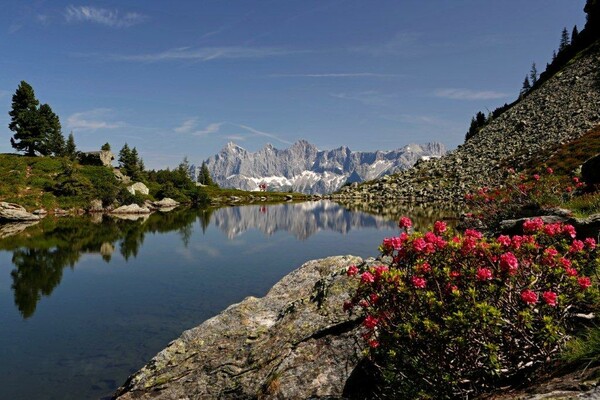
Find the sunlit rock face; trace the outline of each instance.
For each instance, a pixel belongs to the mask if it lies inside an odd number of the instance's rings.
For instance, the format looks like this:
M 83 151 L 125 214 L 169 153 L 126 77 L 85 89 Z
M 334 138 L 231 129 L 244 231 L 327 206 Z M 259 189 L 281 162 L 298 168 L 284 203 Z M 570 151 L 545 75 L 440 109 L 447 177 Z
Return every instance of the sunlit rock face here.
M 285 191 L 290 190 L 303 193 L 320 194 L 334 192 L 346 183 L 360 182 L 410 168 L 418 161 L 439 157 L 447 152 L 442 143 L 412 144 L 393 151 L 354 152 L 344 146 L 331 150 L 318 150 L 316 146 L 304 140 L 300 140 L 287 149 L 278 149 L 269 144 L 257 152 L 250 152 L 230 142 L 217 154 L 209 158 L 206 162 L 213 178 L 220 186 L 250 190 L 259 190 L 259 184 L 266 184 L 269 190 Z M 190 171 L 193 179 L 197 176 L 199 168 L 193 165 Z

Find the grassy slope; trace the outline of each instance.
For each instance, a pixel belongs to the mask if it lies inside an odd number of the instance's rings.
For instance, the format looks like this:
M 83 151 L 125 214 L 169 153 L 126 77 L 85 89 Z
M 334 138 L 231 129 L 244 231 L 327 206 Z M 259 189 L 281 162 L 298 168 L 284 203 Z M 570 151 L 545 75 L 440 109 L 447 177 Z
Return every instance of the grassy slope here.
M 80 189 L 81 194 L 66 196 L 59 196 L 53 190 L 65 168 L 66 159 L 50 157 L 29 157 L 13 154 L 0 154 L 0 201 L 16 203 L 30 210 L 42 207 L 50 211 L 56 208 L 86 208 L 92 199 L 100 197 L 97 189 L 101 186 L 118 191 L 124 186 L 116 182 L 110 169 L 100 166 L 90 166 L 73 163 L 74 169 L 73 177 Z M 217 202 L 227 202 L 230 196 L 236 196 L 245 201 L 251 196 L 258 197 L 266 196 L 268 202 L 277 202 L 286 201 L 285 197 L 291 193 L 267 192 L 269 193 L 249 192 L 233 189 L 222 189 L 215 187 L 204 187 L 210 200 Z M 305 199 L 306 195 L 298 193 L 292 193 L 294 199 Z
M 58 196 L 53 193 L 52 189 L 56 184 L 60 174 L 64 172 L 64 164 L 70 162 L 66 159 L 50 157 L 29 157 L 12 154 L 1 154 L 0 159 L 0 201 L 13 202 L 21 205 L 28 209 L 43 207 L 50 210 L 58 207 L 62 208 L 85 207 L 89 202 L 91 194 L 90 189 L 100 180 L 108 180 L 112 174 L 108 169 L 98 166 L 84 166 L 74 163 L 74 177 L 81 186 L 82 194 L 73 196 Z

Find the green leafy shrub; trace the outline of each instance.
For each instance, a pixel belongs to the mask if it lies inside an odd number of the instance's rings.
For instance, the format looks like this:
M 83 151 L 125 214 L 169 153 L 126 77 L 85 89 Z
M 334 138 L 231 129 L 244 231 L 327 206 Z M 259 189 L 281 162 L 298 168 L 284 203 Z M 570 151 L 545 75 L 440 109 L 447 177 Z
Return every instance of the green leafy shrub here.
M 360 271 L 356 266 L 348 267 L 348 275 L 359 277 L 360 283 L 351 300 L 344 305 L 345 309 L 364 313 L 364 337 L 370 348 L 371 359 L 378 366 L 387 386 L 382 393 L 392 398 L 438 398 L 465 397 L 531 373 L 557 354 L 568 337 L 573 325 L 572 315 L 577 312 L 584 312 L 598 299 L 597 283 L 590 278 L 600 263 L 594 239 L 576 240 L 574 227 L 562 224 L 545 224 L 538 218 L 524 223 L 526 234 L 488 239 L 476 230 L 466 230 L 464 235 L 455 233 L 442 222 L 436 222 L 433 230 L 423 233 L 403 233 L 398 237 L 386 238 L 379 249 L 393 260 L 390 266 L 379 266 Z M 407 229 L 413 224 L 405 217 L 400 220 L 400 227 Z

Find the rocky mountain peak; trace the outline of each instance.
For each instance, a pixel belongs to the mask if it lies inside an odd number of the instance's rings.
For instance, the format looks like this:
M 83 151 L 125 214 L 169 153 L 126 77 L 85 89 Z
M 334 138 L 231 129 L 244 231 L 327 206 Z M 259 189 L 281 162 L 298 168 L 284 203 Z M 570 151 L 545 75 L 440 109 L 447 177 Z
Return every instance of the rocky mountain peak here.
M 345 145 L 333 150 L 318 150 L 316 146 L 301 138 L 288 148 L 280 150 L 269 144 L 256 152 L 250 152 L 230 142 L 221 153 L 206 160 L 207 165 L 214 179 L 220 186 L 238 188 L 246 190 L 258 190 L 259 184 L 266 183 L 270 190 L 286 191 L 291 190 L 307 193 L 327 193 L 335 191 L 351 179 L 351 182 L 360 182 L 409 168 L 421 159 L 441 156 L 446 150 L 442 143 L 417 144 L 391 151 L 353 152 Z

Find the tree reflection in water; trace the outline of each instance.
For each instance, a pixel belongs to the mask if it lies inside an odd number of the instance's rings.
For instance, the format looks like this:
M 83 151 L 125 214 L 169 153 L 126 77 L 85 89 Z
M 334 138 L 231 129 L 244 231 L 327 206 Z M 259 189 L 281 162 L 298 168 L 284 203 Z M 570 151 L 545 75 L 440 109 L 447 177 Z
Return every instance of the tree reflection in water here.
M 0 241 L 0 250 L 12 251 L 12 262 L 15 268 L 11 273 L 15 304 L 23 318 L 29 318 L 34 314 L 38 302 L 42 296 L 49 296 L 62 279 L 64 267 L 74 268 L 83 253 L 99 253 L 105 262 L 110 262 L 114 251 L 117 247 L 125 260 L 136 257 L 147 233 L 179 231 L 186 245 L 191 237 L 193 223 L 198 219 L 209 222 L 211 210 L 187 210 L 156 213 L 143 220 L 122 220 L 105 216 L 100 219 L 84 217 L 60 218 L 47 218 L 39 223 Z
M 147 233 L 177 232 L 186 248 L 190 242 L 196 220 L 204 235 L 211 223 L 232 239 L 250 229 L 257 229 L 269 236 L 280 230 L 291 233 L 301 241 L 320 231 L 333 231 L 345 234 L 351 230 L 366 227 L 395 229 L 399 215 L 410 215 L 417 227 L 426 226 L 441 216 L 456 214 L 410 208 L 384 206 L 380 209 L 363 209 L 350 211 L 333 202 L 323 201 L 291 204 L 241 206 L 237 207 L 175 210 L 167 213 L 158 212 L 135 220 L 105 216 L 56 218 L 47 218 L 22 230 L 11 228 L 14 235 L 0 239 L 0 250 L 11 251 L 15 269 L 11 272 L 13 282 L 14 302 L 24 318 L 29 318 L 34 314 L 38 301 L 44 296 L 49 296 L 61 281 L 64 267 L 75 267 L 83 253 L 99 254 L 105 262 L 110 262 L 116 248 L 125 260 L 137 257 Z

